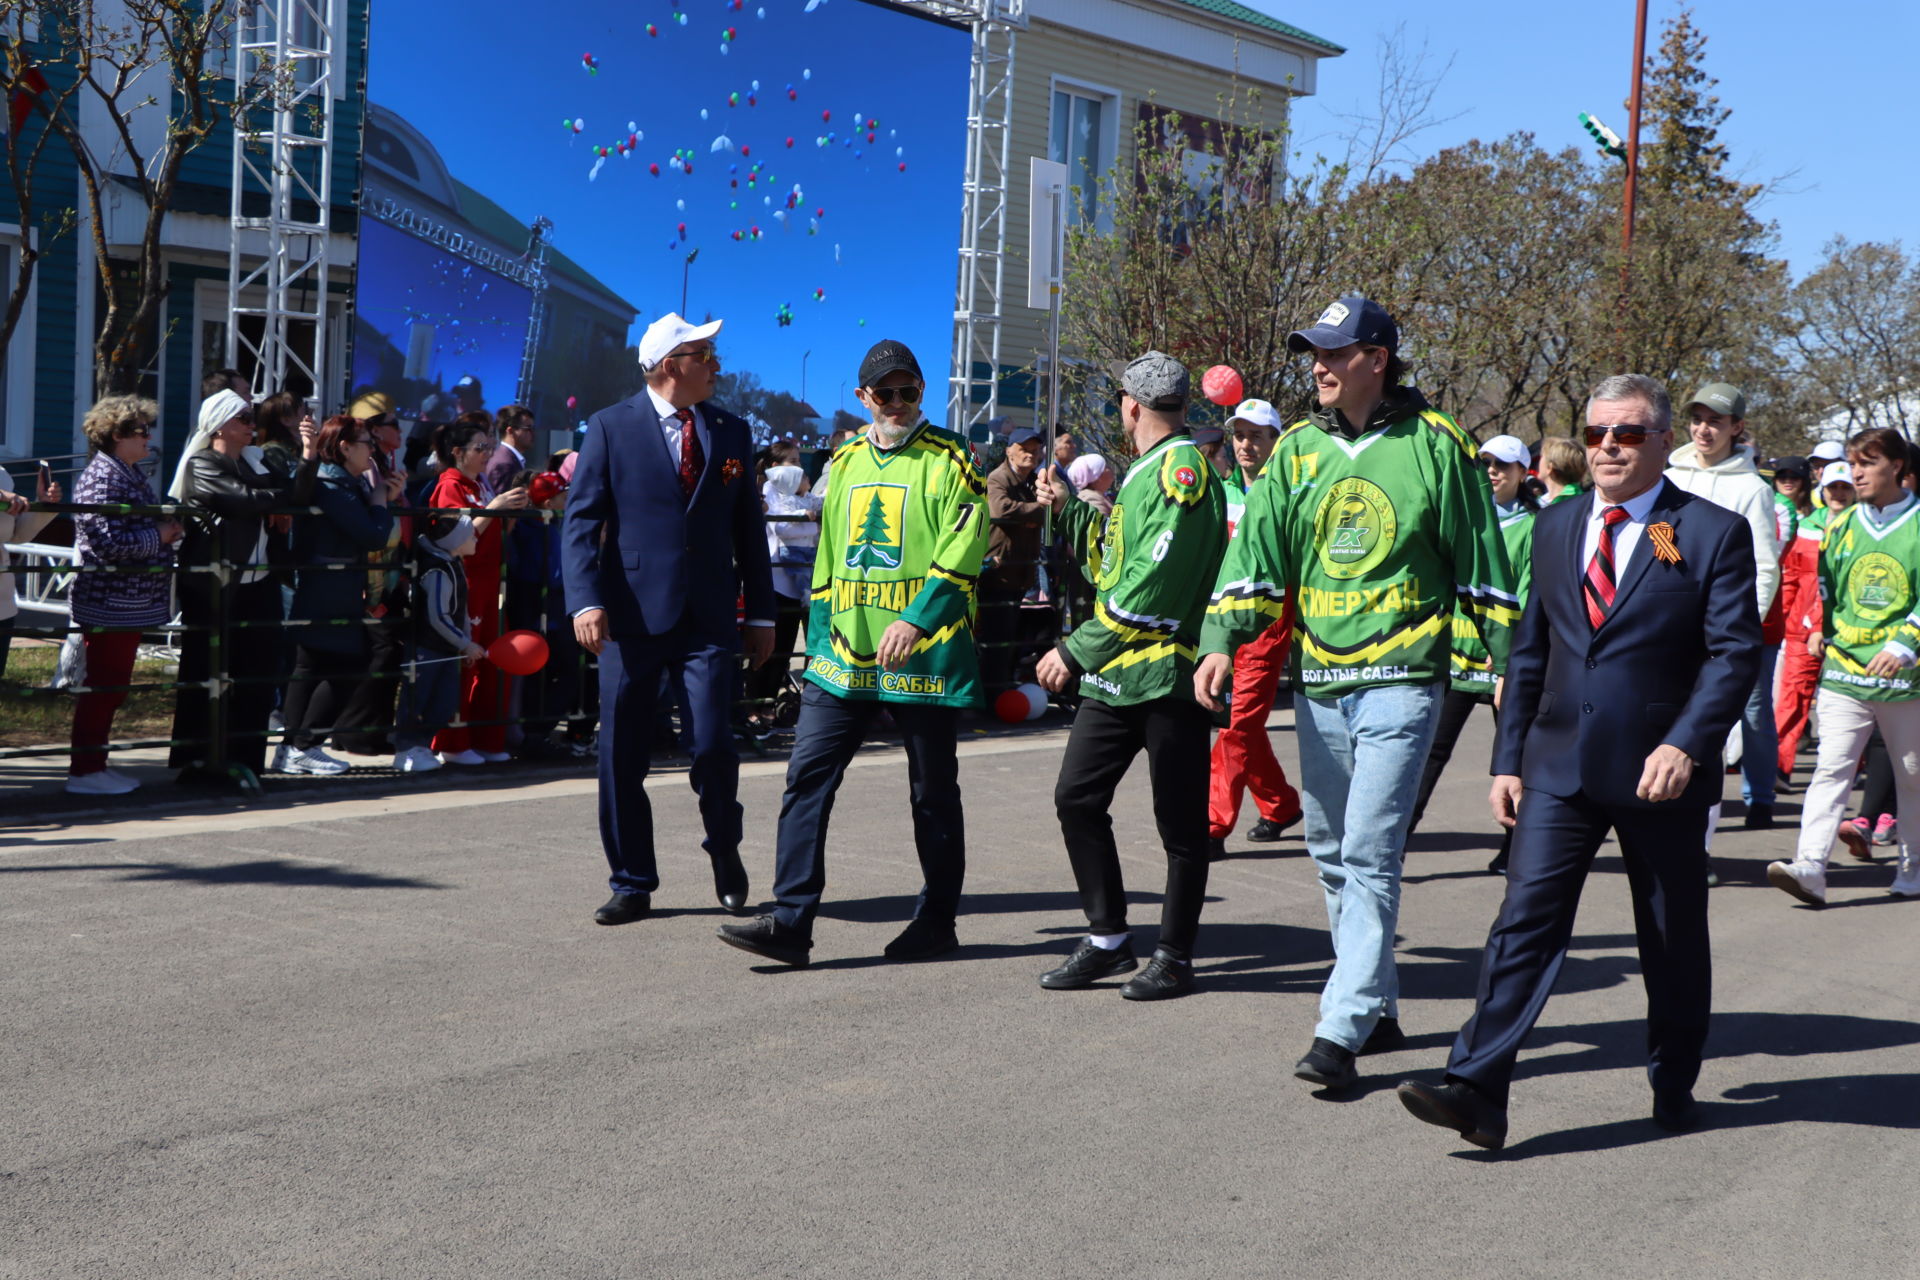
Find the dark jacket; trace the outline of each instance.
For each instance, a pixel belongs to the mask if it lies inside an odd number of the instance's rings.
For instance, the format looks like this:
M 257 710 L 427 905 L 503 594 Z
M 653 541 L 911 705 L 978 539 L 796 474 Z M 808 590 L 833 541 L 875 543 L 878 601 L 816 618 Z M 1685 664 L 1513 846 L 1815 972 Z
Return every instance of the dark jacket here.
M 297 517 L 292 542 L 297 570 L 291 622 L 309 624 L 289 628 L 296 644 L 337 653 L 364 653 L 367 643 L 365 624 L 367 584 L 366 555 L 385 546 L 395 518 L 384 505 L 375 507 L 367 482 L 334 463 L 322 463 L 312 500 L 321 514 Z
M 1720 753 L 1729 728 L 1739 719 L 1755 680 L 1762 649 L 1751 532 L 1745 519 L 1664 481 L 1647 521 L 1671 525 L 1680 563 L 1660 560 L 1646 532 L 1624 568 L 1611 613 L 1596 632 L 1590 625 L 1582 592 L 1584 539 L 1591 507 L 1588 502 L 1555 503 L 1536 516 L 1532 546 L 1532 588 L 1512 645 L 1503 696 L 1492 773 L 1519 775 L 1525 788 L 1563 797 L 1583 795 L 1602 805 L 1655 808 L 1635 795 L 1647 756 L 1662 743 L 1676 746 L 1696 762 L 1686 793 L 1657 807 L 1705 807 L 1719 798 L 1723 784 Z
M 202 449 L 188 458 L 184 500 L 192 509 L 181 544 L 181 564 L 205 566 L 222 559 L 235 566 L 255 564 L 265 513 L 275 507 L 305 505 L 311 501 L 319 466 L 317 461 L 302 463 L 291 478 L 270 469 L 267 475 L 211 449 Z M 179 593 L 183 609 L 211 608 L 213 597 L 213 576 L 201 572 L 183 575 Z
M 1036 472 L 1021 481 L 1009 462 L 1004 461 L 986 477 L 991 524 L 987 564 L 982 573 L 982 583 L 1002 594 L 1021 595 L 1036 584 L 1046 506 L 1036 499 Z

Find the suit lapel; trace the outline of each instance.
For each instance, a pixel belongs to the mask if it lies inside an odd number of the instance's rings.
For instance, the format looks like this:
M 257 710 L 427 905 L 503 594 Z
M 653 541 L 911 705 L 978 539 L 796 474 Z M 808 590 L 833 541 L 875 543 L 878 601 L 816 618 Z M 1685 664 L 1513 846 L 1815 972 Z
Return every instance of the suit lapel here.
M 694 428 L 697 433 L 700 422 L 704 421 L 707 427 L 706 438 L 703 444 L 704 465 L 697 480 L 694 492 L 688 502 L 689 509 L 698 501 L 707 486 L 709 477 L 720 465 L 717 424 L 712 413 L 696 406 Z
M 1571 504 L 1577 508 L 1578 518 L 1563 521 L 1563 529 L 1559 535 L 1557 557 L 1563 565 L 1571 566 L 1571 593 L 1555 592 L 1556 603 L 1568 609 L 1570 622 L 1579 632 L 1591 634 L 1584 593 L 1584 578 L 1586 567 L 1583 557 L 1585 531 L 1591 515 L 1590 496 Z
M 1678 520 L 1674 501 L 1682 491 L 1663 478 L 1661 491 L 1648 515 L 1648 519 L 1624 576 L 1617 585 L 1614 603 L 1608 615 L 1608 621 L 1619 612 L 1629 596 L 1647 574 L 1656 557 L 1650 530 L 1653 525 L 1663 521 L 1676 525 Z

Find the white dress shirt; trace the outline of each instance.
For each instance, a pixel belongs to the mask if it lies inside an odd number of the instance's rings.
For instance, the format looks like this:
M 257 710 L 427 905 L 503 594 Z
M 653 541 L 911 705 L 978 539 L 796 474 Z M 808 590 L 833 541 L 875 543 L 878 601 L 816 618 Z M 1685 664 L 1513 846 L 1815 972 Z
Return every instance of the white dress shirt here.
M 1614 528 L 1613 539 L 1614 580 L 1616 584 L 1623 582 L 1630 559 L 1642 540 L 1648 517 L 1663 485 L 1663 479 L 1639 495 L 1621 504 L 1611 503 L 1602 498 L 1597 490 L 1593 494 L 1582 551 L 1576 572 L 1583 576 L 1597 549 L 1600 532 L 1604 525 L 1603 512 L 1608 507 L 1620 504 L 1625 510 L 1628 518 Z
M 670 458 L 677 468 L 681 457 L 682 439 L 682 425 L 678 410 L 649 385 L 647 393 L 659 417 Z M 711 455 L 710 437 L 704 416 L 696 405 L 693 410 L 698 442 L 701 446 L 703 458 Z

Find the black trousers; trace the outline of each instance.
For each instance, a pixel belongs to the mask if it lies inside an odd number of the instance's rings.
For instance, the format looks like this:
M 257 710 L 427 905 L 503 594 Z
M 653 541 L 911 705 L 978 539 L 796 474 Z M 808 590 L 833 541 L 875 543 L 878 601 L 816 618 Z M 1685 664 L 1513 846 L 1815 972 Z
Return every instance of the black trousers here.
M 747 677 L 747 697 L 757 704 L 749 709 L 755 714 L 771 717 L 774 709 L 771 704 L 787 687 L 795 649 L 808 608 L 806 602 L 776 593 L 777 611 L 775 621 L 773 654 L 765 664 L 750 671 Z
M 210 591 L 184 590 L 180 594 L 182 620 L 190 629 L 181 636 L 179 674 L 181 682 L 205 681 L 213 675 L 216 640 L 221 648 L 223 672 L 235 682 L 226 689 L 226 761 L 260 773 L 265 767 L 267 723 L 277 697 L 279 627 L 242 627 L 218 636 L 208 629 L 217 623 Z M 212 727 L 210 697 L 204 688 L 182 688 L 178 691 L 168 766 L 181 769 L 205 765 L 210 757 Z M 229 587 L 229 622 L 277 623 L 281 616 L 281 591 L 276 581 L 268 580 Z
M 1137 755 L 1145 749 L 1157 830 L 1169 860 L 1158 946 L 1180 960 L 1191 960 L 1208 877 L 1207 850 L 1210 722 L 1206 711 L 1192 701 L 1171 697 L 1121 708 L 1091 699 L 1081 701 L 1067 745 L 1055 791 L 1056 812 L 1091 932 L 1116 935 L 1128 931 L 1125 891 L 1109 808 L 1120 783 Z
M 334 730 L 337 716 L 365 676 L 367 657 L 364 652 L 338 652 L 296 644 L 293 670 L 282 705 L 287 745 L 302 750 L 323 743 Z
M 1020 655 L 1023 588 L 1016 590 L 989 579 L 980 582 L 976 630 L 982 691 L 990 709 L 995 697 L 1015 683 L 1016 662 Z
M 366 628 L 370 640 L 366 678 L 355 688 L 337 717 L 334 741 L 343 750 L 372 756 L 393 751 L 392 737 L 409 626 L 405 620 L 384 620 Z
M 1616 833 L 1627 872 L 1648 1009 L 1649 1080 L 1656 1091 L 1690 1090 L 1698 1077 L 1712 1002 L 1704 806 L 1650 808 L 1602 805 L 1583 796 L 1561 797 L 1528 790 L 1521 801 L 1502 906 L 1490 934 L 1478 984 L 1475 1013 L 1458 1035 L 1448 1066 L 1448 1078 L 1464 1080 L 1504 1104 L 1517 1055 L 1550 995 L 1567 952 L 1581 892 L 1596 851 L 1610 829 Z

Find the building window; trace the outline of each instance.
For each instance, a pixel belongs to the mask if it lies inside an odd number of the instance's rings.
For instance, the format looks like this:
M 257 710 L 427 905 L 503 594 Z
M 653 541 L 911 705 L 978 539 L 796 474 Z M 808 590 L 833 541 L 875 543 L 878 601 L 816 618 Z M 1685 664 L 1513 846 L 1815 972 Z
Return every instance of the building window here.
M 1077 194 L 1068 204 L 1068 226 L 1102 221 L 1102 190 L 1114 160 L 1114 127 L 1117 122 L 1118 107 L 1117 96 L 1082 87 L 1056 85 L 1053 93 L 1050 159 L 1068 166 L 1067 183 Z

